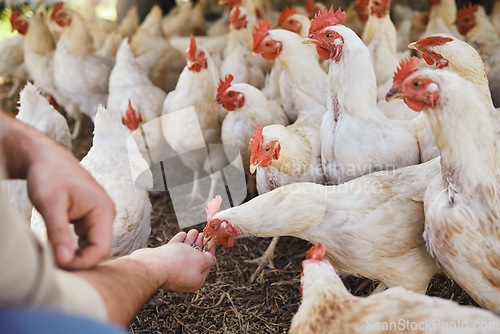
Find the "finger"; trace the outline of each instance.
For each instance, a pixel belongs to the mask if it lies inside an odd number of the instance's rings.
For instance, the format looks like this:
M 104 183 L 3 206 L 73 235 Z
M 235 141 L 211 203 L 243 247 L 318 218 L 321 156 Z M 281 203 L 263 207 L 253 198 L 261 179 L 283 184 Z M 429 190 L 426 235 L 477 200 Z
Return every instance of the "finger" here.
M 81 221 L 77 223 L 82 225 L 83 234 L 78 235 L 83 239 L 79 246 L 75 258 L 66 267 L 69 269 L 84 269 L 89 268 L 95 265 L 100 261 L 110 255 L 112 238 L 112 226 L 115 215 L 114 207 L 104 206 L 99 206 L 90 211 Z M 74 230 L 81 232 L 79 228 Z
M 195 243 L 197 247 L 198 246 L 201 250 L 203 247 L 203 233 L 199 233 L 197 238 L 196 239 Z
M 63 201 L 60 201 L 50 206 L 49 210 L 41 209 L 40 212 L 45 221 L 47 229 L 47 236 L 53 250 L 55 259 L 58 266 L 63 267 L 69 264 L 73 259 L 75 254 L 74 250 L 73 239 L 69 223 L 70 223 L 67 214 L 66 206 Z
M 173 237 L 172 237 L 168 243 L 183 243 L 186 238 L 187 234 L 183 231 L 182 231 L 178 233 Z
M 198 231 L 194 229 L 192 229 L 188 231 L 187 236 L 184 242 L 185 243 L 189 245 L 190 245 L 194 244 L 197 239 L 198 235 Z

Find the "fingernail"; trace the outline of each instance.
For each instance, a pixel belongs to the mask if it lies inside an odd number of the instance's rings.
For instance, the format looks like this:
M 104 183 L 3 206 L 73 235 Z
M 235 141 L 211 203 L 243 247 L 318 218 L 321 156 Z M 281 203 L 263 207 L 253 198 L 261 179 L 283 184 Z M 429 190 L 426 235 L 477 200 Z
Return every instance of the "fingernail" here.
M 65 263 L 69 262 L 71 259 L 71 253 L 70 251 L 66 245 L 59 245 L 56 250 L 56 255 L 58 262 Z

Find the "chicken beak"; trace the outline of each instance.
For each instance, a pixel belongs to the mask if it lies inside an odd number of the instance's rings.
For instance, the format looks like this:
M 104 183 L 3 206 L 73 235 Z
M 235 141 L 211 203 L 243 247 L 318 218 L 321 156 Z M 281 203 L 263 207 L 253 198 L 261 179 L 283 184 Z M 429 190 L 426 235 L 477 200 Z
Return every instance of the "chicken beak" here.
M 254 58 L 258 57 L 260 55 L 258 53 L 252 52 L 251 57 Z
M 398 87 L 394 87 L 389 90 L 389 91 L 386 95 L 385 99 L 387 100 L 385 101 L 391 101 L 395 99 L 403 97 L 403 96 L 399 91 Z
M 308 37 L 304 37 L 306 38 L 303 38 L 302 43 L 305 44 L 315 44 L 316 42 L 317 41 Z
M 192 68 L 193 65 L 195 65 L 195 61 L 189 60 L 187 60 L 187 66 L 188 68 Z
M 418 50 L 416 46 L 416 42 L 413 42 L 409 44 L 408 47 L 409 48 L 415 50 L 419 51 Z
M 203 241 L 203 247 L 202 251 L 205 252 L 213 246 L 215 242 L 213 239 L 215 238 L 213 237 L 204 236 Z
M 251 174 L 255 174 L 254 173 L 258 166 L 253 164 L 250 164 L 250 165 L 249 169 Z
M 215 99 L 212 104 L 212 107 L 216 107 L 220 102 L 219 103 L 219 99 Z

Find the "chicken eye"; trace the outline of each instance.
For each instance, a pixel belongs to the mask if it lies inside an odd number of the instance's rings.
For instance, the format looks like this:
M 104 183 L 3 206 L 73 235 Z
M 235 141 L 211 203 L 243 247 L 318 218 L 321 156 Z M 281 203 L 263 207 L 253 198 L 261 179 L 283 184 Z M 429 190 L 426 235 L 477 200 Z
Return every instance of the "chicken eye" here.
M 268 149 L 267 147 L 265 151 L 268 152 L 270 150 L 269 146 Z
M 418 80 L 414 81 L 412 82 L 414 83 L 412 83 L 415 88 L 418 88 L 422 86 L 422 82 Z
M 329 39 L 333 37 L 333 34 L 331 33 L 325 33 L 324 37 L 325 35 L 325 38 Z
M 211 225 L 214 230 L 216 230 L 216 224 L 215 223 L 211 223 L 213 224 Z
M 269 42 L 266 42 L 265 45 L 266 47 L 270 47 L 271 46 Z
M 289 24 L 293 24 L 295 22 L 293 20 L 289 20 Z
M 233 96 L 234 98 L 234 93 L 235 92 L 231 91 L 228 93 L 228 97 L 232 98 Z

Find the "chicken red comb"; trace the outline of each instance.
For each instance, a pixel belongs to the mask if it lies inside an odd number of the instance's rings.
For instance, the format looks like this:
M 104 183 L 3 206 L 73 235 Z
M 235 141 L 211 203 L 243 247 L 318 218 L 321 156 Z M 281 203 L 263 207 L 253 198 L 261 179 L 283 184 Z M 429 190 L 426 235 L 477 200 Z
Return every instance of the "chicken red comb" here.
M 419 63 L 420 62 L 418 57 L 413 56 L 411 57 L 405 58 L 401 60 L 393 78 L 393 86 L 402 84 L 405 79 L 412 73 L 415 72 L 417 67 Z
M 253 39 L 253 44 L 252 51 L 254 51 L 260 44 L 268 34 L 269 28 L 270 30 L 271 25 L 270 21 L 267 19 L 263 20 L 259 20 L 258 22 L 258 26 L 254 26 L 254 32 L 252 33 Z
M 190 34 L 190 44 L 189 49 L 187 54 L 187 58 L 191 60 L 192 60 L 195 58 L 196 52 L 197 47 L 195 37 L 192 35 L 194 34 Z
M 308 251 L 306 256 L 306 260 L 315 260 L 322 261 L 325 254 L 325 247 L 323 243 L 322 242 L 318 242 Z
M 237 5 L 231 10 L 230 15 L 230 20 L 229 18 L 230 25 L 234 25 L 238 20 L 240 15 L 240 10 L 239 5 Z
M 333 4 L 328 12 L 324 7 L 323 11 L 318 12 L 311 21 L 309 30 L 309 34 L 314 33 L 326 27 L 335 25 L 339 23 L 344 22 L 346 18 L 346 13 L 339 8 L 335 13 L 333 6 Z
M 218 212 L 222 203 L 222 197 L 219 195 L 218 194 L 215 198 L 210 201 L 209 202 L 206 207 L 207 221 L 207 222 L 211 220 L 214 215 Z
M 471 15 L 477 11 L 478 11 L 478 5 L 476 4 L 469 3 L 468 5 L 464 5 L 457 11 L 456 20 L 457 21 L 459 21 L 464 18 L 470 15 Z
M 10 22 L 12 27 L 12 31 L 16 30 L 15 29 L 14 26 L 16 21 L 19 17 L 21 14 L 21 10 L 14 10 L 16 11 L 12 12 L 10 19 Z
M 50 19 L 55 19 L 58 12 L 63 8 L 64 4 L 62 1 L 58 1 L 60 2 L 56 2 L 54 6 L 50 17 L 52 18 Z
M 222 97 L 222 94 L 231 86 L 231 82 L 232 82 L 234 78 L 232 74 L 228 74 L 227 76 L 226 74 L 225 80 L 220 79 L 218 88 L 217 89 L 217 93 L 216 97 L 217 99 Z
M 296 8 L 293 6 L 289 7 L 286 7 L 281 13 L 278 19 L 278 25 L 282 25 L 286 20 L 289 17 L 297 13 Z
M 452 42 L 453 38 L 441 36 L 430 36 L 425 38 L 424 38 L 415 42 L 415 45 L 422 48 L 437 46 L 443 45 L 448 42 Z
M 251 137 L 249 148 L 251 152 L 252 153 L 257 152 L 263 140 L 263 134 L 262 136 L 263 128 L 260 124 L 256 127 L 254 127 L 254 133 Z
M 142 117 L 140 113 L 136 113 L 136 111 L 132 106 L 130 98 L 128 101 L 128 107 L 126 111 L 125 115 L 122 116 L 122 124 L 126 125 L 131 131 L 133 131 L 137 129 L 142 121 Z

